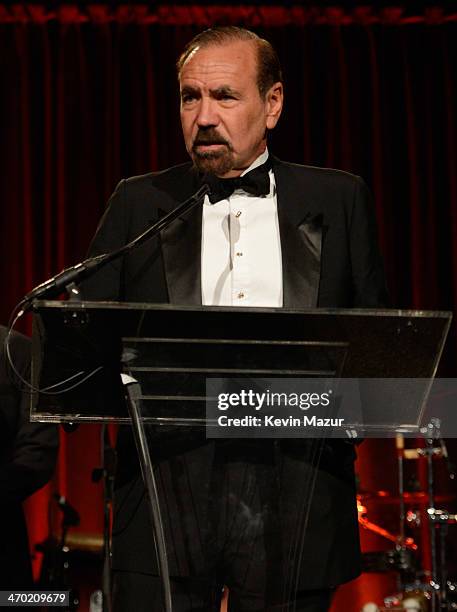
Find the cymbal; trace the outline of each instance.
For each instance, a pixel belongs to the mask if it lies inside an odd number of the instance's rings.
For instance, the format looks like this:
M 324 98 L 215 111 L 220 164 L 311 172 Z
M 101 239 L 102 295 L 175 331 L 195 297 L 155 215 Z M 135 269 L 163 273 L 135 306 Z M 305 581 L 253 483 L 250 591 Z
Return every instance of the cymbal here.
M 379 491 L 364 492 L 357 494 L 357 499 L 362 502 L 373 501 L 389 504 L 400 504 L 400 498 L 398 494 L 394 494 L 388 491 L 382 490 L 378 490 Z M 404 502 L 407 504 L 413 504 L 428 505 L 428 493 L 424 491 L 419 491 L 415 492 L 404 492 Z M 434 503 L 445 503 L 454 501 L 455 496 L 447 494 L 445 495 L 434 495 Z

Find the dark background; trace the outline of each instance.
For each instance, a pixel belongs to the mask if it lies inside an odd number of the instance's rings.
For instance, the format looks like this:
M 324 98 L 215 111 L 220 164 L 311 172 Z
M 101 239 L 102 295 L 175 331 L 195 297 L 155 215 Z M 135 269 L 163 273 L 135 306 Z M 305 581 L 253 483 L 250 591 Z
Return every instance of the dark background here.
M 283 115 L 269 145 L 279 158 L 294 162 L 340 168 L 363 176 L 375 194 L 380 239 L 393 306 L 403 308 L 453 310 L 457 300 L 457 166 L 456 161 L 457 8 L 453 13 L 453 3 L 399 3 L 395 5 L 378 2 L 266 3 L 254 2 L 239 5 L 223 3 L 129 5 L 112 2 L 0 4 L 0 202 L 0 271 L 2 280 L 1 321 L 6 321 L 13 306 L 27 290 L 56 272 L 83 258 L 109 195 L 121 178 L 186 161 L 179 125 L 177 86 L 173 63 L 186 42 L 196 33 L 214 24 L 246 25 L 274 43 L 283 65 L 286 101 Z M 89 425 L 63 441 L 58 471 L 53 487 L 73 497 L 82 513 L 82 530 L 90 532 L 101 530 L 100 488 L 90 483 L 90 470 L 98 461 L 98 428 Z M 363 445 L 359 470 L 364 488 L 395 487 L 395 457 L 391 441 Z M 30 523 L 33 537 L 38 539 L 47 531 L 41 513 L 48 496 L 43 494 L 30 504 Z M 456 333 L 452 328 L 441 373 L 455 377 Z

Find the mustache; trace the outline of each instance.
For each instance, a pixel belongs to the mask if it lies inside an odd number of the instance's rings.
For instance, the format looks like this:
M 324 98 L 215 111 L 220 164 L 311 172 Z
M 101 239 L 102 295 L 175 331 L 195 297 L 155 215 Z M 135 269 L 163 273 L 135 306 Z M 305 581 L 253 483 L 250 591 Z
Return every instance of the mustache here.
M 210 128 L 203 130 L 200 128 L 197 133 L 192 147 L 194 151 L 197 146 L 204 145 L 225 145 L 231 148 L 230 143 L 226 140 L 218 133 L 216 129 Z

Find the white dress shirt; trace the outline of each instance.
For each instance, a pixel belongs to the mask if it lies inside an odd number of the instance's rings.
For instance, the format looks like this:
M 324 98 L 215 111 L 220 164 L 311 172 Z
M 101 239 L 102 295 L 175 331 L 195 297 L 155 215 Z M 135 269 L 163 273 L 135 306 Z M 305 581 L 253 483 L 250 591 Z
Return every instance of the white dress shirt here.
M 283 306 L 282 271 L 282 264 L 275 181 L 273 171 L 269 170 L 270 190 L 268 195 L 259 197 L 251 195 L 240 189 L 235 190 L 229 198 L 212 204 L 206 195 L 203 205 L 201 265 L 202 305 L 277 307 Z M 269 156 L 267 149 L 242 174 L 246 173 L 265 162 Z

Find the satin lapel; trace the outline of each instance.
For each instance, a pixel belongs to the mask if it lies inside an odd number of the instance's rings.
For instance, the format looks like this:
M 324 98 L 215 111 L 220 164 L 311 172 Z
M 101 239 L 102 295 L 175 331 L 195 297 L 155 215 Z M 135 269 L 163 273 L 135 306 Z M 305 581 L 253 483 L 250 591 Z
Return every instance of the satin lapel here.
M 321 258 L 323 223 L 322 215 L 307 211 L 306 195 L 300 187 L 290 170 L 275 159 L 273 167 L 276 185 L 283 268 L 283 305 L 287 308 L 313 308 L 317 306 L 321 268 Z
M 189 213 L 173 222 L 169 227 L 161 232 L 161 243 L 169 300 L 170 304 L 193 305 L 201 305 L 201 245 L 202 205 L 197 205 Z M 176 206 L 192 195 L 198 189 L 198 178 L 190 169 L 186 176 L 178 178 L 168 191 Z

